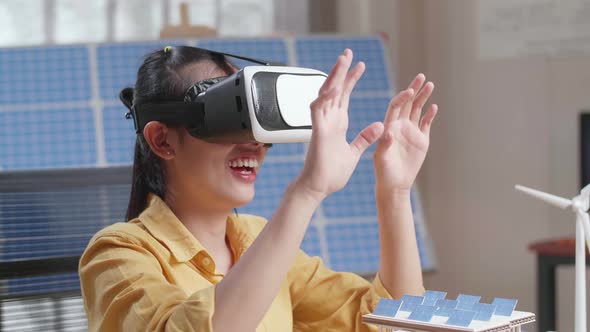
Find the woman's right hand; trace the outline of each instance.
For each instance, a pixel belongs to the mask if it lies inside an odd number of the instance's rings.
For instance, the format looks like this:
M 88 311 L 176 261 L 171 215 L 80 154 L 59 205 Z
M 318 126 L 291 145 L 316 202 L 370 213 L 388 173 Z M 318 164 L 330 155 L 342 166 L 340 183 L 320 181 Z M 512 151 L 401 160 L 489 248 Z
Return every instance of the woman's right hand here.
M 349 72 L 353 57 L 351 49 L 346 49 L 343 54 L 338 57 L 337 61 L 320 90 L 319 96 L 311 105 L 312 127 L 312 136 L 303 170 L 294 185 L 315 198 L 321 200 L 330 194 L 343 188 L 350 178 L 363 152 L 380 137 L 383 132 L 383 123 L 375 122 L 363 129 L 350 145 L 345 138 L 348 128 L 348 109 L 351 92 L 365 70 L 364 62 L 360 62 Z

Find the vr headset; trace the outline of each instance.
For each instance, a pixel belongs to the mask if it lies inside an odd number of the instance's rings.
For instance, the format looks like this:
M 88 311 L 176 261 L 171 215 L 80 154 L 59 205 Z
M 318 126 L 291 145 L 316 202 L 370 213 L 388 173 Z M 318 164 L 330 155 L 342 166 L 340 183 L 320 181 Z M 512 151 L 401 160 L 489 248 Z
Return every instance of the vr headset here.
M 121 91 L 120 98 L 130 111 L 126 114 L 126 118 L 133 118 L 137 135 L 142 133 L 146 124 L 151 121 L 159 121 L 169 125 L 184 126 L 193 137 L 216 143 L 245 143 L 254 141 L 266 144 L 279 143 L 310 142 L 312 129 L 310 105 L 318 96 L 320 88 L 328 76 L 320 71 L 307 68 L 290 67 L 236 55 L 207 50 L 209 52 L 258 64 L 251 66 L 246 66 L 230 76 L 214 78 L 195 83 L 187 91 L 183 101 L 172 101 L 131 105 L 133 90 L 128 88 Z

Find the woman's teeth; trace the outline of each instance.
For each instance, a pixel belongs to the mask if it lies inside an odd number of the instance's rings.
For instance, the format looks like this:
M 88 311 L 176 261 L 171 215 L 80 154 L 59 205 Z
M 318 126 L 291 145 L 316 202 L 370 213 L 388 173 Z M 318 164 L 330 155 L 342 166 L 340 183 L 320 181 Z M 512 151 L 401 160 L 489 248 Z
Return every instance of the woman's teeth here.
M 237 159 L 239 160 L 234 160 L 229 162 L 229 166 L 233 168 L 239 167 L 258 168 L 259 165 L 257 160 L 255 159 Z

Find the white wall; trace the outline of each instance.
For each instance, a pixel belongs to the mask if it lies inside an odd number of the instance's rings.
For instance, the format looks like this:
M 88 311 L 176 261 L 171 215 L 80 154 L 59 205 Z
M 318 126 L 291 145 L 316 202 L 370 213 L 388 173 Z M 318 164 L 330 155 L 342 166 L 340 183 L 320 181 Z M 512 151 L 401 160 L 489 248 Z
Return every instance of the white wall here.
M 477 1 L 463 0 L 376 0 L 363 2 L 370 10 L 370 32 L 386 31 L 391 37 L 392 62 L 400 88 L 405 87 L 414 74 L 422 70 L 437 86 L 432 100 L 439 104 L 440 112 L 433 129 L 430 152 L 418 180 L 424 202 L 428 226 L 435 243 L 440 266 L 438 271 L 426 277 L 427 288 L 445 290 L 452 295 L 462 292 L 482 295 L 488 300 L 495 296 L 519 298 L 519 309 L 536 312 L 535 256 L 526 250 L 529 242 L 573 234 L 575 228 L 571 213 L 553 209 L 515 192 L 512 187 L 517 183 L 533 186 L 566 196 L 573 196 L 579 189 L 578 111 L 590 108 L 590 55 L 574 57 L 542 56 L 509 58 L 497 60 L 480 60 L 478 53 L 479 42 Z M 559 285 L 558 307 L 558 331 L 573 331 L 573 268 L 563 268 L 558 273 Z M 361 33 L 357 11 L 341 9 L 339 14 L 348 13 L 354 17 L 340 17 L 340 21 L 355 23 Z M 350 0 L 344 0 L 341 5 L 350 6 Z M 353 24 L 344 29 L 355 29 Z

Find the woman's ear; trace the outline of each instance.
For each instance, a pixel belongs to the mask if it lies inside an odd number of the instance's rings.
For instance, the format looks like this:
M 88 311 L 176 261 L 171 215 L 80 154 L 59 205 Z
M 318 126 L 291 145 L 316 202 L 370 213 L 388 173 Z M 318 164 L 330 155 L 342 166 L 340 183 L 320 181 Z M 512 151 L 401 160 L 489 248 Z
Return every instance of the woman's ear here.
M 174 158 L 177 144 L 179 140 L 175 139 L 175 131 L 170 129 L 167 125 L 157 121 L 151 121 L 145 125 L 143 132 L 144 137 L 153 152 L 162 159 L 166 160 L 170 160 Z

